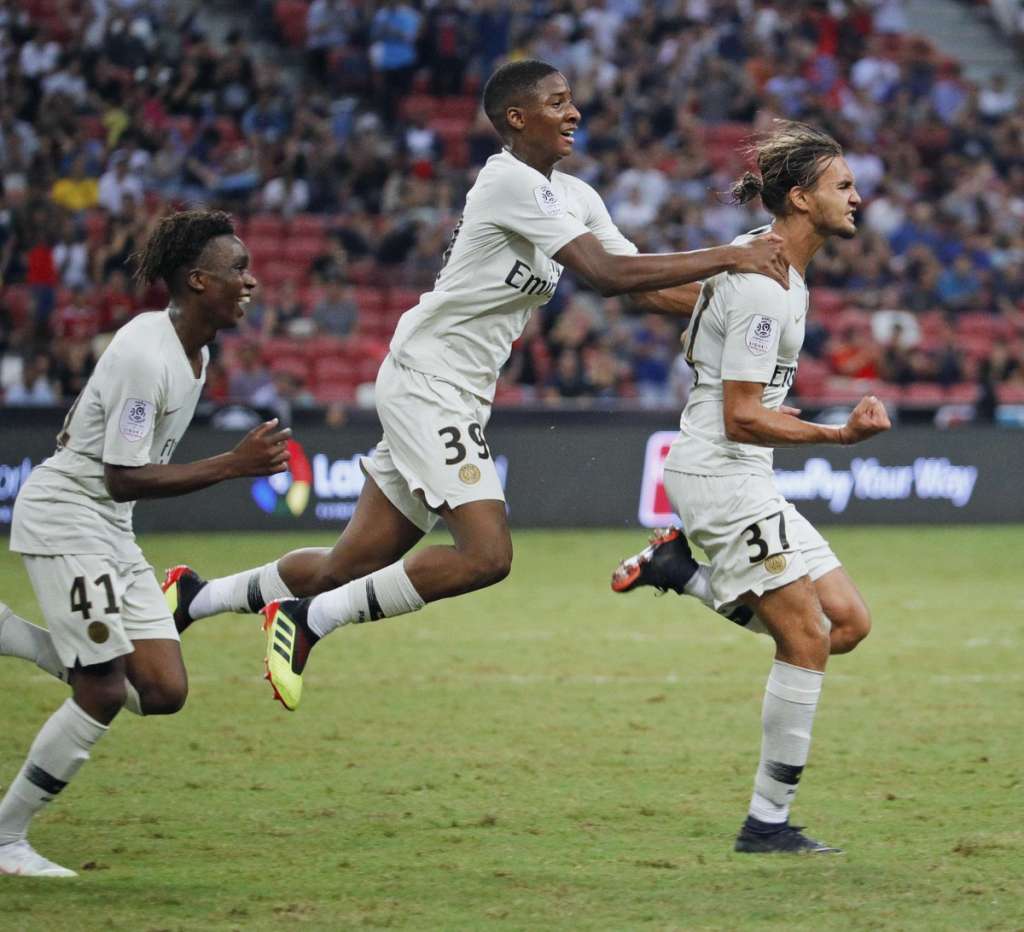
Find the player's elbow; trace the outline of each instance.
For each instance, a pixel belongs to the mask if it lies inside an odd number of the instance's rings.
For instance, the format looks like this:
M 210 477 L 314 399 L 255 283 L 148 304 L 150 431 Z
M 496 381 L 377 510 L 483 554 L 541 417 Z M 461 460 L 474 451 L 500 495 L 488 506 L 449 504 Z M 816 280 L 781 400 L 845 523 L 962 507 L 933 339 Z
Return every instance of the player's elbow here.
M 138 497 L 134 492 L 130 478 L 120 469 L 105 464 L 104 471 L 104 485 L 111 499 L 116 502 L 120 503 L 132 501 Z
M 753 418 L 745 412 L 726 409 L 724 413 L 724 432 L 727 439 L 734 442 L 749 442 L 755 439 L 754 429 L 755 423 Z

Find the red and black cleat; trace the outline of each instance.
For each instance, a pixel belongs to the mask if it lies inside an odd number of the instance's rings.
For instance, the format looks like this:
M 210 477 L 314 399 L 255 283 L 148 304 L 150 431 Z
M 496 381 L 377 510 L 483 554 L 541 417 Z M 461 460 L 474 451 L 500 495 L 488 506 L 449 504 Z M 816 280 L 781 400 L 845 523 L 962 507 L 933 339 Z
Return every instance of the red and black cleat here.
M 195 621 L 188 612 L 191 602 L 206 583 L 196 572 L 186 565 L 178 565 L 167 570 L 161 587 L 173 617 L 177 631 L 180 635 Z
M 643 551 L 622 561 L 613 573 L 611 583 L 613 591 L 623 593 L 645 586 L 653 587 L 663 593 L 671 590 L 683 595 L 684 587 L 699 567 L 691 552 L 685 536 L 679 527 L 655 529 L 652 535 L 649 544 Z

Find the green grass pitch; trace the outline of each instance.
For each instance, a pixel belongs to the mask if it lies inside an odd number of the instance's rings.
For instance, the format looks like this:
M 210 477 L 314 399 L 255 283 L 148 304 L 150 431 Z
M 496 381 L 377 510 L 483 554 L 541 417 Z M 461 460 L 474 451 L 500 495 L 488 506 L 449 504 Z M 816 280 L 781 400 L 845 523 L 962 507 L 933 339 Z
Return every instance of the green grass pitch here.
M 41 852 L 81 872 L 73 882 L 0 879 L 0 927 L 4 930 L 353 929 L 496 930 L 939 930 L 1024 929 L 1024 602 L 1021 527 L 833 529 L 828 535 L 874 610 L 875 633 L 856 653 L 833 659 L 826 679 L 811 756 L 793 814 L 811 833 L 848 850 L 841 857 L 761 858 L 733 854 L 730 843 L 745 813 L 759 748 L 760 704 L 771 655 L 769 641 L 732 628 L 688 599 L 612 595 L 606 582 L 617 559 L 641 547 L 643 532 L 518 532 L 513 575 L 494 589 L 429 607 L 417 616 L 339 632 L 313 654 L 302 708 L 292 715 L 273 702 L 262 674 L 261 632 L 253 617 L 225 616 L 197 625 L 184 636 L 192 690 L 187 708 L 175 717 L 141 720 L 124 712 L 74 783 L 35 825 L 31 838 Z M 4 697 L 0 731 L 0 784 L 10 781 L 43 719 L 63 700 L 64 688 L 22 661 L 0 659 Z M 150 536 L 140 542 L 157 569 L 184 559 L 212 575 L 268 560 L 294 546 L 330 542 L 326 537 L 220 535 L 203 537 Z M 18 558 L 1 556 L 2 598 L 33 619 L 39 615 Z

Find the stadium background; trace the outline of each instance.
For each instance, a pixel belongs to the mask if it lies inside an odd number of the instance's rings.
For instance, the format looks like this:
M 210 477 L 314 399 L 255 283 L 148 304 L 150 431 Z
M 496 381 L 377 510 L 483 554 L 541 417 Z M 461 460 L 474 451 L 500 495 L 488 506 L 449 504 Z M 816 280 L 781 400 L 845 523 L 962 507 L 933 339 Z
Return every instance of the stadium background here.
M 229 4 L 34 1 L 1 8 L 0 388 L 6 427 L 0 465 L 0 524 L 5 524 L 22 473 L 48 451 L 50 434 L 117 327 L 141 309 L 164 306 L 165 294 L 133 284 L 129 259 L 163 211 L 196 202 L 230 209 L 250 250 L 261 287 L 241 328 L 218 340 L 192 444 L 212 448 L 219 428 L 239 429 L 270 413 L 319 438 L 332 461 L 349 461 L 368 447 L 361 425 L 372 424 L 372 382 L 397 318 L 430 286 L 469 185 L 498 142 L 478 106 L 482 80 L 505 57 L 535 56 L 553 62 L 570 77 L 583 117 L 575 154 L 561 165 L 600 189 L 617 223 L 645 251 L 690 249 L 727 241 L 765 219 L 756 208 L 728 205 L 721 194 L 744 165 L 743 141 L 777 115 L 824 125 L 844 143 L 864 199 L 857 239 L 829 244 L 811 268 L 812 316 L 793 395 L 809 416 L 842 420 L 850 404 L 869 391 L 886 400 L 903 432 L 891 469 L 914 469 L 919 460 L 979 471 L 978 494 L 990 498 L 1013 482 L 1005 444 L 965 444 L 954 429 L 967 423 L 1017 425 L 1024 422 L 1024 120 L 1019 103 L 1020 73 L 1004 23 L 1008 4 L 945 4 L 946 24 L 933 4 L 924 36 L 912 1 L 776 3 L 729 0 L 391 4 L 277 0 L 240 13 Z M 502 373 L 491 432 L 510 431 L 521 449 L 540 443 L 544 424 L 589 425 L 580 455 L 603 464 L 608 487 L 634 489 L 609 510 L 519 508 L 519 521 L 625 524 L 644 513 L 637 477 L 650 471 L 642 437 L 627 448 L 601 430 L 640 410 L 652 431 L 672 428 L 693 377 L 678 350 L 683 321 L 634 312 L 627 298 L 603 299 L 567 273 L 551 302 L 535 314 Z M 1018 508 L 952 506 L 911 489 L 917 510 L 826 509 L 821 517 L 853 521 L 1017 519 Z M 276 527 L 269 492 L 256 510 L 218 492 L 200 502 L 201 528 Z M 510 482 L 572 486 L 576 451 L 564 445 L 510 464 Z M 942 52 L 969 27 L 977 30 L 968 62 Z M 140 508 L 140 528 L 155 528 L 175 510 Z M 831 471 L 847 469 L 849 460 L 824 452 Z M 322 523 L 337 524 L 347 511 L 333 506 Z M 820 456 L 789 464 L 804 473 Z M 515 420 L 511 409 L 542 413 Z

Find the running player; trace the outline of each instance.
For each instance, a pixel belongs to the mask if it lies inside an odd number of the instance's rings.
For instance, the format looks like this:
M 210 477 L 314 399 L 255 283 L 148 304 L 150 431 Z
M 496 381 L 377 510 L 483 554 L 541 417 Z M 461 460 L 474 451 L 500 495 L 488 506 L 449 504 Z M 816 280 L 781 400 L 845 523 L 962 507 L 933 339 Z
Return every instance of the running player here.
M 277 430 L 275 420 L 256 427 L 232 451 L 192 463 L 173 465 L 167 463 L 191 420 L 204 383 L 209 344 L 219 330 L 236 325 L 256 285 L 245 246 L 235 235 L 229 215 L 218 211 L 192 210 L 163 217 L 139 258 L 139 276 L 149 281 L 165 280 L 172 298 L 166 311 L 141 314 L 118 331 L 65 420 L 55 454 L 34 470 L 15 502 L 10 548 L 21 554 L 49 630 L 35 627 L 0 604 L 0 652 L 34 660 L 40 667 L 71 684 L 72 694 L 42 727 L 0 805 L 0 874 L 55 877 L 75 876 L 73 872 L 42 857 L 26 841 L 31 818 L 68 785 L 123 705 L 140 714 L 173 714 L 184 705 L 188 683 L 176 628 L 158 583 L 131 531 L 135 499 L 174 496 L 198 490 L 230 478 L 269 475 L 287 470 L 287 430 Z
M 722 273 L 704 283 L 685 338 L 687 358 L 696 370 L 695 384 L 681 418 L 681 430 L 665 461 L 664 486 L 689 538 L 709 556 L 710 564 L 697 564 L 679 528 L 656 532 L 649 548 L 622 562 L 613 575 L 612 588 L 621 593 L 645 585 L 692 595 L 727 618 L 752 630 L 765 631 L 776 641 L 776 654 L 764 697 L 762 751 L 748 816 L 734 846 L 740 852 L 835 852 L 788 823 L 790 805 L 808 757 L 812 725 L 829 654 L 851 651 L 870 631 L 870 616 L 861 596 L 822 536 L 775 489 L 772 467 L 772 447 L 820 443 L 855 444 L 891 427 L 884 406 L 873 396 L 862 398 L 842 427 L 805 422 L 783 404 L 796 372 L 810 302 L 804 276 L 812 257 L 830 237 L 852 238 L 856 233 L 855 214 L 861 200 L 839 144 L 827 134 L 799 123 L 782 123 L 755 148 L 760 177 L 749 172 L 734 186 L 733 195 L 740 204 L 758 196 L 775 219 L 771 229 L 783 239 L 791 279 L 788 292 L 767 277 Z
M 580 117 L 565 77 L 547 63 L 528 60 L 504 65 L 487 81 L 483 107 L 506 144 L 502 152 L 490 158 L 467 196 L 464 214 L 453 234 L 434 288 L 401 318 L 376 382 L 376 402 L 384 436 L 372 456 L 362 459 L 366 480 L 354 516 L 332 549 L 299 549 L 270 564 L 206 583 L 186 566 L 173 568 L 164 583 L 180 630 L 193 620 L 226 611 L 266 611 L 268 676 L 277 696 L 289 710 L 299 705 L 305 661 L 313 645 L 336 627 L 414 612 L 430 602 L 498 583 L 510 572 L 512 551 L 502 487 L 485 436 L 498 373 L 533 309 L 550 299 L 566 266 L 606 295 L 647 292 L 637 299 L 646 306 L 666 310 L 693 306 L 694 288 L 681 286 L 723 271 L 762 272 L 789 287 L 778 238 L 770 234 L 743 244 L 686 253 L 642 256 L 614 225 L 599 195 L 585 182 L 554 170 L 555 163 L 570 154 Z M 428 547 L 404 556 L 440 518 L 448 526 L 454 545 Z

